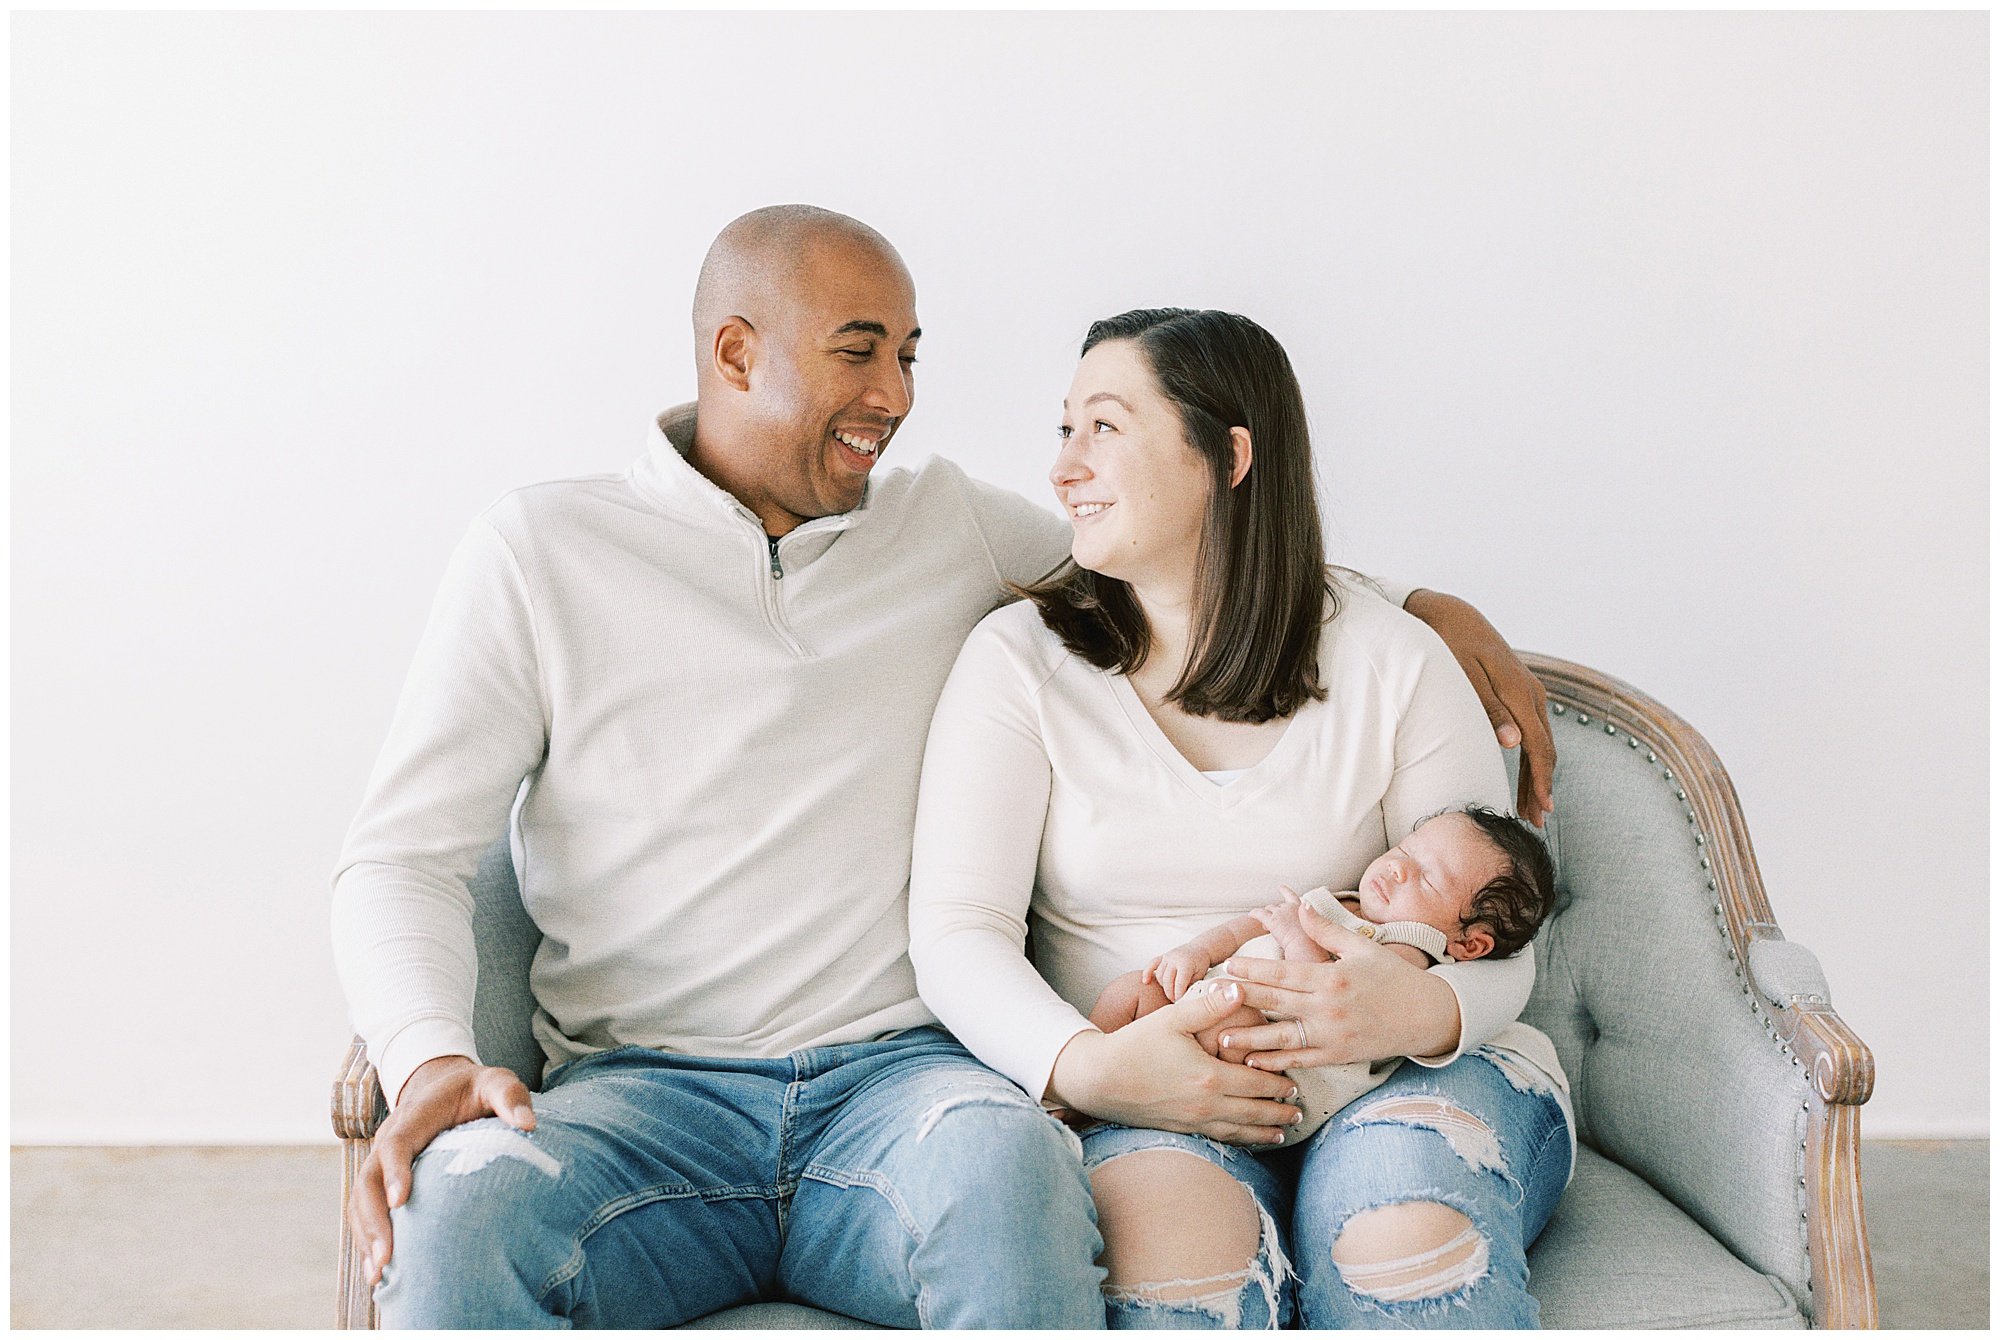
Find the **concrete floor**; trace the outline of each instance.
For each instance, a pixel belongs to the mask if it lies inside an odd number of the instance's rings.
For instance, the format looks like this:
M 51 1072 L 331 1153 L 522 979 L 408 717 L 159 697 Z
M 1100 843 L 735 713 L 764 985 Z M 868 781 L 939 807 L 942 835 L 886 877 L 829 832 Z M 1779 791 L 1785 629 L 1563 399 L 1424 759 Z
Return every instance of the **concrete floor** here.
M 327 1328 L 333 1319 L 340 1157 L 336 1148 L 60 1148 L 14 1148 L 11 1158 L 11 1324 L 16 1328 Z M 1988 1142 L 1864 1142 L 1863 1181 L 1883 1327 L 1985 1329 L 1989 1324 Z

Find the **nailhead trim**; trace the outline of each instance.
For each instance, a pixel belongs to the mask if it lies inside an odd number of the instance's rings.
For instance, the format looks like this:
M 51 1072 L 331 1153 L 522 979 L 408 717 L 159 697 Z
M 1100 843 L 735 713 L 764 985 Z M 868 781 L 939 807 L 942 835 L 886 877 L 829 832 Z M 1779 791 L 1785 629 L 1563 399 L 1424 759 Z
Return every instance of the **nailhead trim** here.
M 1790 1044 L 1778 1033 L 1775 1016 L 1761 1005 L 1729 930 L 1723 904 L 1719 896 L 1712 909 L 1726 955 L 1744 993 L 1751 1013 L 1758 1018 L 1765 1032 L 1794 1068 L 1803 1070 L 1802 1062 Z M 1798 1181 L 1802 1256 L 1807 1264 L 1806 1287 L 1809 1293 L 1813 1290 L 1811 1266 L 1807 1180 L 1802 1171 Z M 1693 833 L 1700 869 L 1712 872 L 1705 885 L 1712 894 L 1719 891 L 1707 850 L 1707 839 L 1692 808 L 1684 812 Z M 1671 770 L 1662 768 L 1659 773 L 1680 804 L 1688 803 L 1685 789 L 1677 786 Z M 1577 726 L 1591 726 L 1593 718 L 1579 710 L 1573 716 Z M 1636 733 L 1627 733 L 1627 747 L 1636 751 L 1643 743 Z M 1551 716 L 1563 717 L 1569 714 L 1565 704 L 1551 703 Z M 1615 722 L 1600 722 L 1606 735 L 1615 737 L 1619 732 Z M 1645 756 L 1647 764 L 1658 764 L 1657 752 L 1648 750 Z M 1806 1141 L 1800 1140 L 1800 1168 L 1804 1167 Z M 1810 1096 L 1801 1103 L 1801 1113 L 1811 1114 Z

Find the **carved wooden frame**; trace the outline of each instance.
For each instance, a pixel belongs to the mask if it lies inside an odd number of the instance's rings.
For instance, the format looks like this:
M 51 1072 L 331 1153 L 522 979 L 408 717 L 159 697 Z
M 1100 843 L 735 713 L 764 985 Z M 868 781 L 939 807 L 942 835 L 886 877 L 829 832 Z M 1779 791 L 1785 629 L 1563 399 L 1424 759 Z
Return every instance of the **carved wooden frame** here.
M 1764 1002 L 1779 1034 L 1811 1076 L 1811 1107 L 1799 1174 L 1805 1184 L 1815 1327 L 1874 1328 L 1879 1320 L 1861 1199 L 1858 1111 L 1873 1092 L 1873 1055 L 1822 996 L 1794 996 L 1781 1003 Z M 1680 785 L 1700 833 L 1708 837 L 1721 914 L 1740 962 L 1748 963 L 1752 943 L 1784 939 L 1770 909 L 1734 787 L 1714 751 L 1694 728 L 1655 700 L 1620 680 L 1563 660 L 1525 652 L 1522 658 L 1545 684 L 1554 712 L 1586 714 L 1625 732 L 1663 760 Z M 359 1037 L 350 1044 L 332 1091 L 332 1121 L 344 1151 L 336 1327 L 373 1330 L 379 1322 L 360 1246 L 347 1226 L 346 1211 L 353 1184 L 386 1109 L 376 1074 Z
M 1811 1101 L 1800 1173 L 1806 1192 L 1807 1231 L 1813 1295 L 1812 1322 L 1821 1329 L 1876 1328 L 1878 1311 L 1862 1206 L 1859 1151 L 1860 1109 L 1873 1092 L 1873 1055 L 1824 997 L 1795 995 L 1780 1003 L 1758 996 L 1778 1035 L 1811 1077 Z M 1752 943 L 1785 939 L 1772 914 L 1735 788 L 1712 747 L 1692 726 L 1654 699 L 1622 681 L 1574 663 L 1525 652 L 1521 658 L 1545 684 L 1553 712 L 1581 713 L 1626 733 L 1659 757 L 1676 780 L 1708 849 L 1721 914 L 1739 962 L 1749 964 Z
M 357 1035 L 350 1043 L 332 1090 L 332 1122 L 343 1149 L 341 1212 L 335 1325 L 339 1329 L 377 1329 L 379 1321 L 360 1242 L 355 1237 L 346 1218 L 358 1173 L 371 1148 L 374 1134 L 387 1110 L 375 1068 L 368 1060 L 363 1040 Z

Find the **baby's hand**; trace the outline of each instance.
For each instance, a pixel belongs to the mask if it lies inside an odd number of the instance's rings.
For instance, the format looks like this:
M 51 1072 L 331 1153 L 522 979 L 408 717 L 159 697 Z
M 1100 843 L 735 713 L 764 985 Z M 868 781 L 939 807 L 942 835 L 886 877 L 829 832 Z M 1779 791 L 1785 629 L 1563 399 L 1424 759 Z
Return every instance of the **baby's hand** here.
M 1282 900 L 1258 909 L 1251 914 L 1270 934 L 1279 947 L 1286 961 L 1327 962 L 1332 956 L 1306 933 L 1301 923 L 1298 909 L 1303 905 L 1298 895 L 1287 887 L 1281 887 Z
M 1152 960 L 1142 972 L 1142 980 L 1157 982 L 1169 1000 L 1177 1001 L 1195 982 L 1200 981 L 1213 965 L 1208 956 L 1191 943 L 1169 951 Z

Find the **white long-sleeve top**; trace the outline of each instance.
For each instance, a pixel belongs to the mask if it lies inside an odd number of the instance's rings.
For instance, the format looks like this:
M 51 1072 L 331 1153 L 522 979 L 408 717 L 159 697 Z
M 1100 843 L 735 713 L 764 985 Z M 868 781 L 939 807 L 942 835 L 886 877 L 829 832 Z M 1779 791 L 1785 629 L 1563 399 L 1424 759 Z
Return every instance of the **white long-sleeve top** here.
M 934 704 L 967 631 L 1003 598 L 1002 582 L 1039 578 L 1066 555 L 1070 528 L 1051 513 L 935 459 L 913 472 L 878 467 L 860 509 L 808 522 L 778 541 L 776 565 L 756 516 L 686 463 L 693 407 L 663 415 L 644 456 L 628 472 L 541 484 L 506 494 L 474 522 L 453 557 L 335 876 L 335 954 L 352 1013 L 392 1101 L 415 1068 L 438 1055 L 476 1056 L 472 1028 L 476 964 L 468 883 L 482 851 L 506 832 L 517 793 L 521 894 L 544 938 L 532 966 L 536 1032 L 551 1063 L 630 1043 L 701 1055 L 769 1057 L 932 1023 L 908 964 L 906 892 L 920 761 Z
M 1339 613 L 1323 630 L 1319 663 L 1327 699 L 1303 706 L 1264 759 L 1223 787 L 1201 774 L 1174 748 L 1123 675 L 1101 671 L 1065 650 L 1026 601 L 993 612 L 970 635 L 945 687 L 929 737 L 922 778 L 911 886 L 911 954 L 923 1000 L 979 1059 L 1041 1098 L 1063 1045 L 1090 1026 L 1086 1014 L 1110 980 L 1227 919 L 1269 902 L 1279 886 L 1354 888 L 1368 863 L 1435 811 L 1472 802 L 1508 810 L 1505 770 L 1486 715 L 1450 652 L 1431 630 L 1359 583 L 1341 580 Z M 1565 1106 L 1566 1081 L 1547 1037 L 1515 1020 L 1533 987 L 1532 949 L 1510 958 L 1438 966 L 1461 1006 L 1460 1048 L 1419 1062 L 1439 1066 L 1488 1041 L 1544 1076 Z M 1033 965 L 1022 952 L 1032 929 Z

